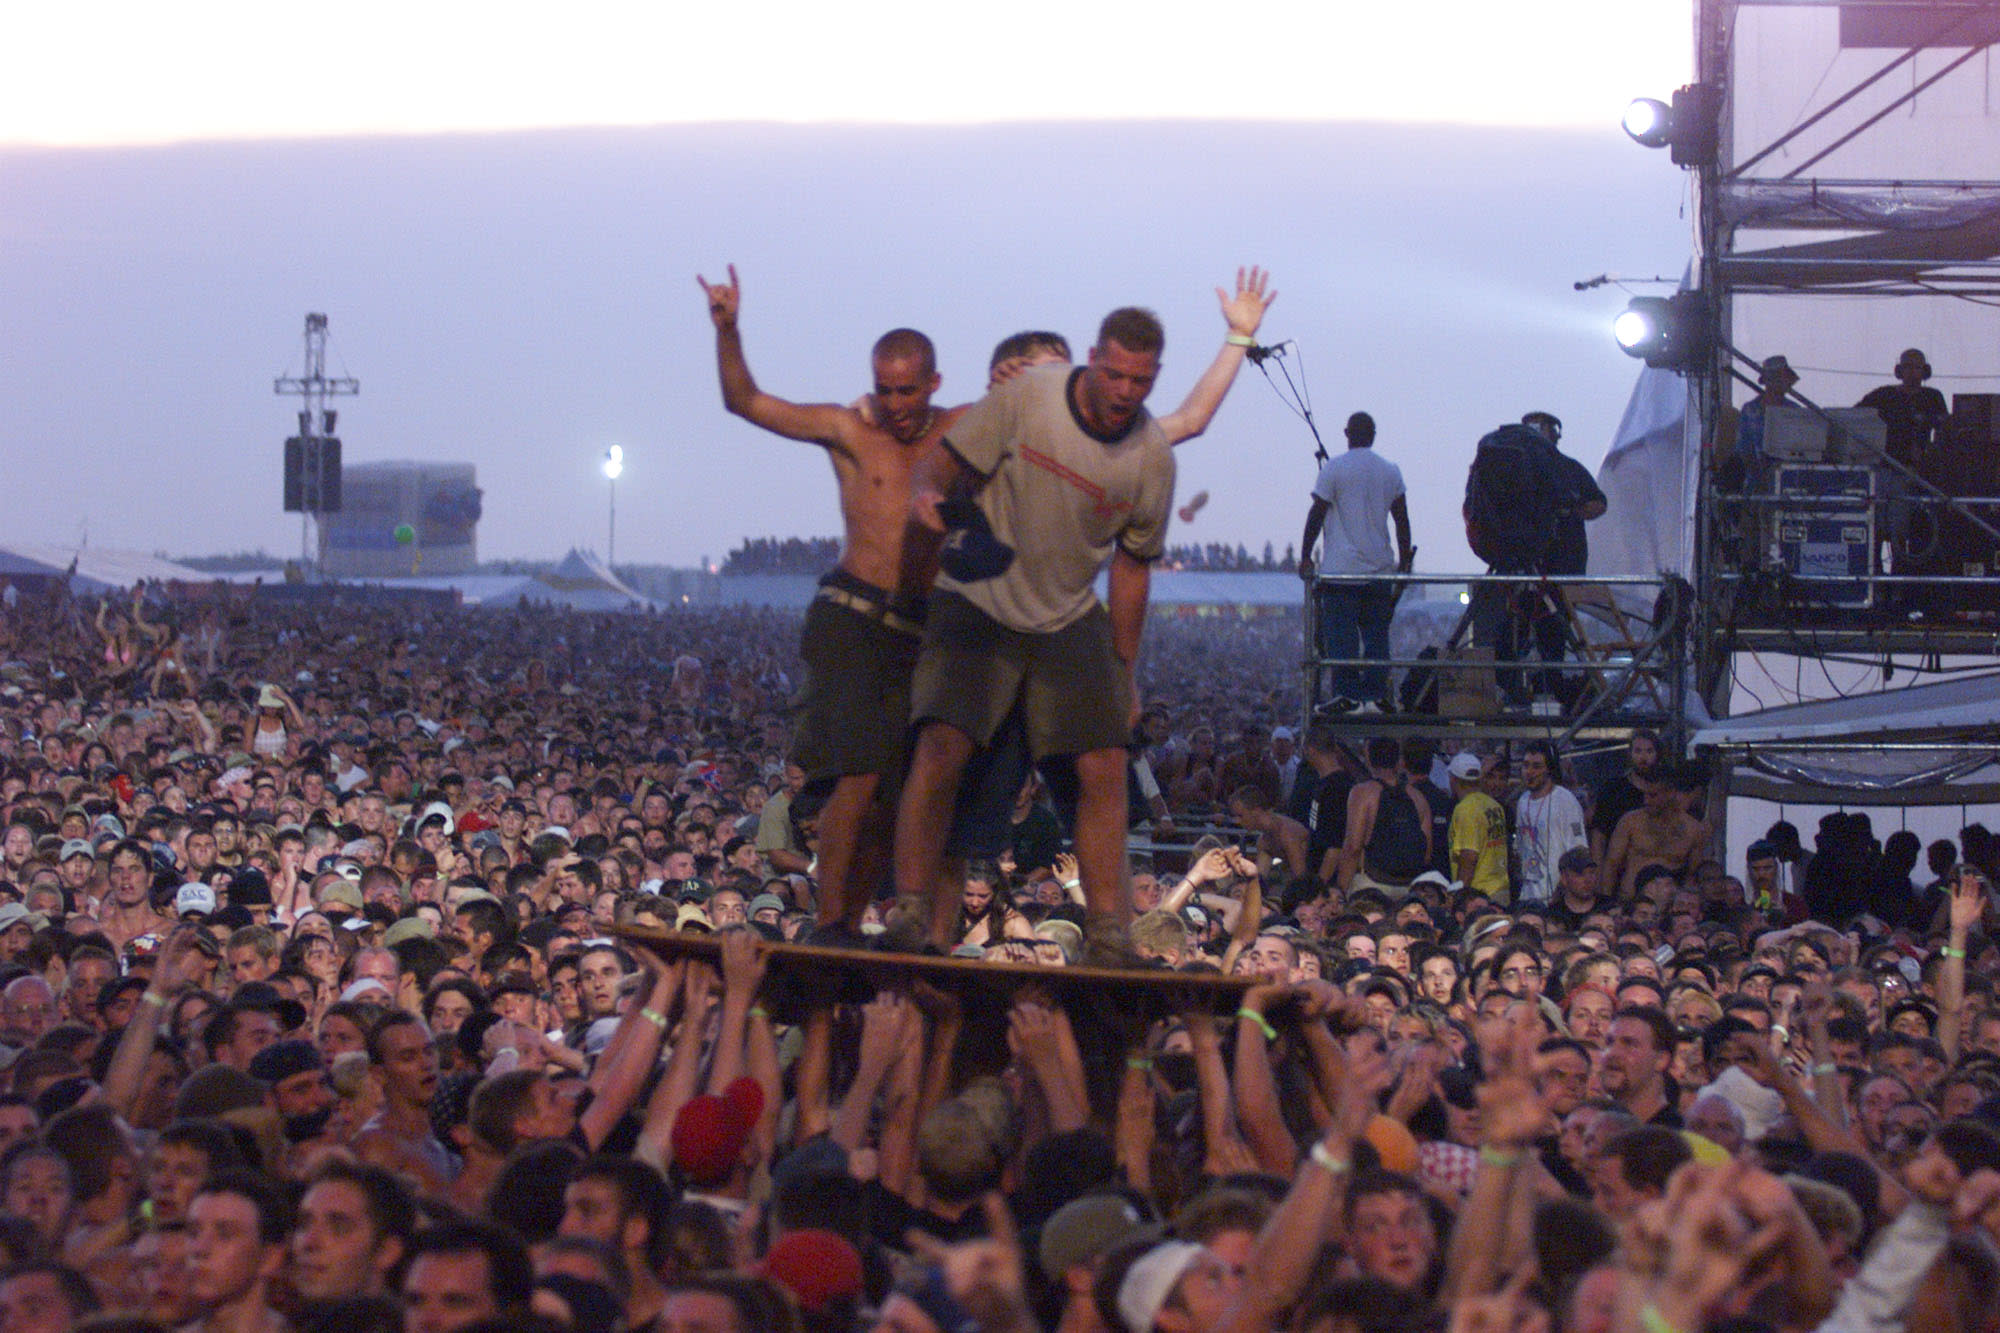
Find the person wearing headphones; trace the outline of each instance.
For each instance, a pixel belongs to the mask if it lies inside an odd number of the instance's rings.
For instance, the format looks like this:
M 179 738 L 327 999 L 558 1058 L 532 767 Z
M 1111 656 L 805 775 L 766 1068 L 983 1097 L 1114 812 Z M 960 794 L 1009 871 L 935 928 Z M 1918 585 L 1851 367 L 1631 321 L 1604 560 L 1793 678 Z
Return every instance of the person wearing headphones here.
M 1872 389 L 1859 402 L 1858 407 L 1874 409 L 1886 422 L 1886 451 L 1891 458 L 1907 467 L 1915 467 L 1944 431 L 1950 412 L 1944 394 L 1926 383 L 1933 373 L 1923 350 L 1915 348 L 1904 349 L 1894 368 L 1896 383 Z

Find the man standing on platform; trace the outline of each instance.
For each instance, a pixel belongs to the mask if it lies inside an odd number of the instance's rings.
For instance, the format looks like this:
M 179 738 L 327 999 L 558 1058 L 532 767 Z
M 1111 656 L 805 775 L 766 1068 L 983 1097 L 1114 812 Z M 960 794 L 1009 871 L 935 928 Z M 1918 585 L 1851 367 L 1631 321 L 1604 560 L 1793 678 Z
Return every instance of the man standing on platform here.
M 865 415 L 854 407 L 786 402 L 760 390 L 748 368 L 739 331 L 740 288 L 732 264 L 728 283 L 702 284 L 716 332 L 719 372 L 726 409 L 771 432 L 824 447 L 833 463 L 845 529 L 840 562 L 823 579 L 807 612 L 800 651 L 805 670 L 792 758 L 805 771 L 808 795 L 824 800 L 819 815 L 819 927 L 859 940 L 859 924 L 875 882 L 887 872 L 896 784 L 903 767 L 910 680 L 925 616 L 926 593 L 935 571 L 935 548 L 908 523 L 911 476 L 920 459 L 935 453 L 941 433 L 963 408 L 942 412 L 930 403 L 940 384 L 932 341 L 913 329 L 894 329 L 876 342 L 871 359 L 875 387 Z
M 1074 754 L 1079 790 L 1074 840 L 1086 910 L 1086 958 L 1113 964 L 1129 957 L 1130 900 L 1124 871 L 1126 751 L 1138 705 L 1133 673 L 1147 604 L 1151 562 L 1162 554 L 1176 475 L 1171 445 L 1143 405 L 1159 374 L 1165 332 L 1150 311 L 1123 307 L 1105 318 L 1086 367 L 1037 366 L 1000 385 L 948 430 L 942 452 L 924 460 L 911 507 L 919 523 L 944 534 L 950 572 L 939 576 L 912 690 L 917 735 L 897 823 L 896 880 L 901 893 L 931 900 L 929 940 L 948 949 L 953 902 L 937 890 L 945 836 L 964 766 L 1020 702 L 1033 757 Z M 1093 581 L 1110 564 L 1109 608 L 1097 601 Z
M 1412 568 L 1414 549 L 1401 470 L 1374 452 L 1375 422 L 1367 412 L 1355 412 L 1346 423 L 1347 451 L 1325 463 L 1314 486 L 1301 544 L 1300 575 L 1309 581 L 1316 576 L 1311 550 L 1324 531 L 1324 544 L 1317 570 L 1320 575 L 1380 575 Z M 1346 582 L 1315 587 L 1319 657 L 1380 662 L 1389 658 L 1389 631 L 1395 603 L 1395 584 L 1387 582 L 1361 583 Z M 1386 667 L 1349 665 L 1332 668 L 1332 696 L 1323 707 L 1333 713 L 1383 711 L 1390 699 Z M 1387 528 L 1393 521 L 1396 547 L 1392 555 Z

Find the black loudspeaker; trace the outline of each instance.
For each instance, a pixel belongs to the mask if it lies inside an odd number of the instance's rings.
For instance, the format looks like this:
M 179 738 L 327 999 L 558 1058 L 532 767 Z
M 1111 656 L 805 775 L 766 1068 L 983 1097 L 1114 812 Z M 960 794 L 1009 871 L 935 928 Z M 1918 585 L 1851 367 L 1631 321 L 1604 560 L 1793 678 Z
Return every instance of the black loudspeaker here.
M 341 512 L 342 504 L 342 447 L 339 438 L 295 437 L 287 438 L 284 448 L 283 504 L 284 511 L 320 514 Z
M 315 513 L 339 513 L 342 508 L 342 445 L 338 437 L 319 439 L 317 458 L 318 503 Z
M 284 442 L 283 482 L 282 486 L 283 508 L 284 512 L 305 512 L 305 441 L 295 435 Z
M 1936 536 L 1923 552 L 1909 561 L 1906 571 L 1912 575 L 1980 579 L 1980 583 L 1922 586 L 1912 588 L 1913 598 L 1935 620 L 1988 623 L 2000 616 L 2000 544 L 1972 524 L 1960 512 L 1940 504 L 1927 507 L 1913 519 L 1912 547 L 1923 547 L 1926 527 Z M 1989 526 L 2000 527 L 2000 502 L 1988 500 L 1968 506 Z

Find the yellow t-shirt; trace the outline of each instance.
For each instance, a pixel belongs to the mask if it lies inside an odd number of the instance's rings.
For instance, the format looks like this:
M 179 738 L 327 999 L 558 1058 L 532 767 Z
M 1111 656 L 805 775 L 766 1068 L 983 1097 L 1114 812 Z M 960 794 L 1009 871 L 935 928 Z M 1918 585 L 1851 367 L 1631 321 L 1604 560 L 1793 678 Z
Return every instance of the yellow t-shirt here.
M 1469 886 L 1496 899 L 1505 899 L 1509 889 L 1506 822 L 1502 807 L 1484 792 L 1474 790 L 1463 797 L 1454 808 L 1449 828 L 1449 846 L 1455 873 L 1461 851 L 1474 851 L 1477 855 Z

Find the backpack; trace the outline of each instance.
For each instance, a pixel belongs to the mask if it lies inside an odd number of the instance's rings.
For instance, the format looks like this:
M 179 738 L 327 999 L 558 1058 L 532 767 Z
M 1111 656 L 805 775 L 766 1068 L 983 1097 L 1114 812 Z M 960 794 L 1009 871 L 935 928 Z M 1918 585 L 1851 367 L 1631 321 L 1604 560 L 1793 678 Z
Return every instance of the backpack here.
M 1468 542 L 1476 556 L 1500 572 L 1529 572 L 1536 571 L 1556 532 L 1556 507 L 1550 494 L 1552 480 L 1547 461 L 1549 447 L 1541 435 L 1526 425 L 1511 423 L 1492 431 L 1479 441 L 1468 478 L 1464 509 Z
M 1425 869 L 1425 827 L 1406 786 L 1391 787 L 1384 782 L 1371 834 L 1364 850 L 1364 867 L 1369 877 L 1389 883 L 1406 884 Z

